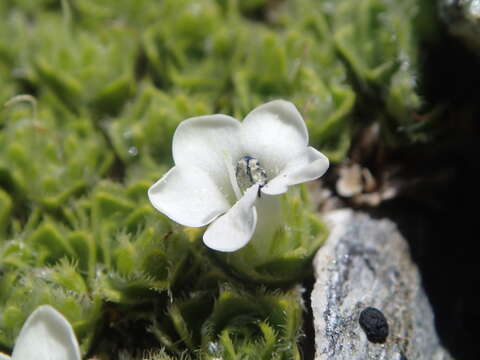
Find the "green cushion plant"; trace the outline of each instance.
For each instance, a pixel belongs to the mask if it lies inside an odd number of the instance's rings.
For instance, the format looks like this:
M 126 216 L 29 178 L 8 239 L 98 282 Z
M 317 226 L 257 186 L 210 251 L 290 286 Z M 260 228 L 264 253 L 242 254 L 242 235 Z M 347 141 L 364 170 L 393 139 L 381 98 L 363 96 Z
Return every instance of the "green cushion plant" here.
M 385 142 L 395 144 L 406 137 L 410 141 L 429 140 L 426 124 L 415 117 L 422 104 L 419 47 L 428 27 L 423 21 L 424 2 L 379 0 L 283 0 L 199 0 L 143 0 L 21 1 L 5 0 L 0 3 L 0 90 L 0 350 L 10 352 L 25 319 L 41 304 L 50 304 L 64 315 L 75 330 L 84 357 L 143 359 L 300 359 L 299 341 L 302 331 L 302 301 L 297 285 L 311 273 L 311 259 L 329 234 L 305 188 L 293 189 L 277 203 L 282 222 L 271 227 L 272 238 L 229 254 L 212 253 L 201 243 L 203 229 L 184 228 L 156 212 L 148 201 L 146 190 L 172 166 L 171 141 L 176 127 L 184 118 L 222 112 L 242 119 L 255 106 L 280 97 L 293 102 L 304 117 L 310 136 L 309 143 L 324 152 L 334 164 L 345 160 L 354 132 L 366 123 L 381 121 Z

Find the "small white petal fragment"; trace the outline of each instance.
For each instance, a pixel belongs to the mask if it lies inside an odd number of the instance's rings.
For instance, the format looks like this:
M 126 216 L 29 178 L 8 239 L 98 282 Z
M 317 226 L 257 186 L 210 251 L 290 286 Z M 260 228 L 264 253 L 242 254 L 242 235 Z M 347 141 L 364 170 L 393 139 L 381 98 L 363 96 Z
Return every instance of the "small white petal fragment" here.
M 194 166 L 202 169 L 211 176 L 218 186 L 225 187 L 229 184 L 229 180 L 225 175 L 227 172 L 226 165 L 226 161 L 234 161 L 241 156 L 242 151 L 240 142 L 241 130 L 241 124 L 238 120 L 226 115 L 217 114 L 190 118 L 180 123 L 175 132 L 173 139 L 172 148 L 173 158 L 176 165 L 185 166 Z
M 339 178 L 336 184 L 336 190 L 338 194 L 344 197 L 351 197 L 357 195 L 361 193 L 363 189 L 362 173 L 362 169 L 360 165 L 355 163 L 349 166 L 344 166 L 340 167 L 339 172 Z
M 256 108 L 249 113 L 244 120 L 242 125 L 243 129 L 243 141 L 248 154 L 258 159 L 262 165 L 266 167 L 268 173 L 270 171 L 276 172 L 280 171 L 294 155 L 302 151 L 308 144 L 308 132 L 304 121 L 294 104 L 283 100 L 275 100 L 262 105 Z
M 312 147 L 307 147 L 303 152 L 290 161 L 284 169 L 273 179 L 266 184 L 262 189 L 263 194 L 276 195 L 284 193 L 288 190 L 288 186 L 294 185 L 313 180 L 322 176 L 327 170 L 329 166 L 329 161 L 327 157 Z
M 257 214 L 254 205 L 258 195 L 259 185 L 253 185 L 246 191 L 241 199 L 226 213 L 213 222 L 208 228 L 204 234 L 203 239 L 205 245 L 214 250 L 225 252 L 233 252 L 245 246 L 250 240 L 255 230 L 257 219 Z
M 171 219 L 178 223 L 186 226 L 199 227 L 208 224 L 221 214 L 227 211 L 230 207 L 225 195 L 222 193 L 217 185 L 209 175 L 199 168 L 187 166 L 175 166 L 166 173 L 162 178 L 149 188 L 148 193 L 149 198 L 153 206 L 159 211 L 163 213 Z
M 80 360 L 81 358 L 78 343 L 71 325 L 60 313 L 50 306 L 44 305 L 36 309 L 29 317 L 24 324 L 16 341 L 11 360 L 25 360 L 29 359 L 42 360 Z
M 11 359 L 8 355 L 1 353 L 0 354 L 0 360 L 9 360 Z

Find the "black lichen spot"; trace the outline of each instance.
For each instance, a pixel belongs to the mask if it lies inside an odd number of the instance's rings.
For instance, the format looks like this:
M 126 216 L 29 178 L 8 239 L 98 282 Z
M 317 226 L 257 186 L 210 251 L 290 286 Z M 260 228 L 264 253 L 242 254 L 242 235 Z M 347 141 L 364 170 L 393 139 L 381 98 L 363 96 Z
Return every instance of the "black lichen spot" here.
M 366 334 L 367 338 L 370 342 L 377 343 L 384 343 L 388 335 L 389 330 L 387 321 L 385 317 L 382 312 L 375 308 L 371 307 L 366 307 L 361 313 L 359 319 L 359 323 L 362 328 Z

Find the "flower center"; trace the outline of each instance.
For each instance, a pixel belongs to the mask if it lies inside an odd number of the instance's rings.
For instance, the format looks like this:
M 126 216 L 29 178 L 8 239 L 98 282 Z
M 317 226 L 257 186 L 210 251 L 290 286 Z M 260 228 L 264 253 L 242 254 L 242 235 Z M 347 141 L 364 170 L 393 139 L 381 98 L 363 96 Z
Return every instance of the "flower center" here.
M 238 185 L 241 191 L 243 192 L 251 186 L 255 184 L 259 184 L 262 188 L 267 182 L 267 174 L 264 168 L 262 168 L 258 160 L 255 158 L 247 155 L 241 158 L 237 163 L 235 172 Z

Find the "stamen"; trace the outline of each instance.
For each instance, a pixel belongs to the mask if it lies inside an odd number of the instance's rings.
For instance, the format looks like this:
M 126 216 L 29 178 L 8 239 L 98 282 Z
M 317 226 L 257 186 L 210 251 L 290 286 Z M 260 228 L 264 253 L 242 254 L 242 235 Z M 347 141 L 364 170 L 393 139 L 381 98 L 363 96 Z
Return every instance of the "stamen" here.
M 244 192 L 250 187 L 255 184 L 259 184 L 259 192 L 258 196 L 260 197 L 260 189 L 266 185 L 268 178 L 267 174 L 264 168 L 262 167 L 257 159 L 248 155 L 243 157 L 237 162 L 235 174 L 238 185 L 242 192 Z

